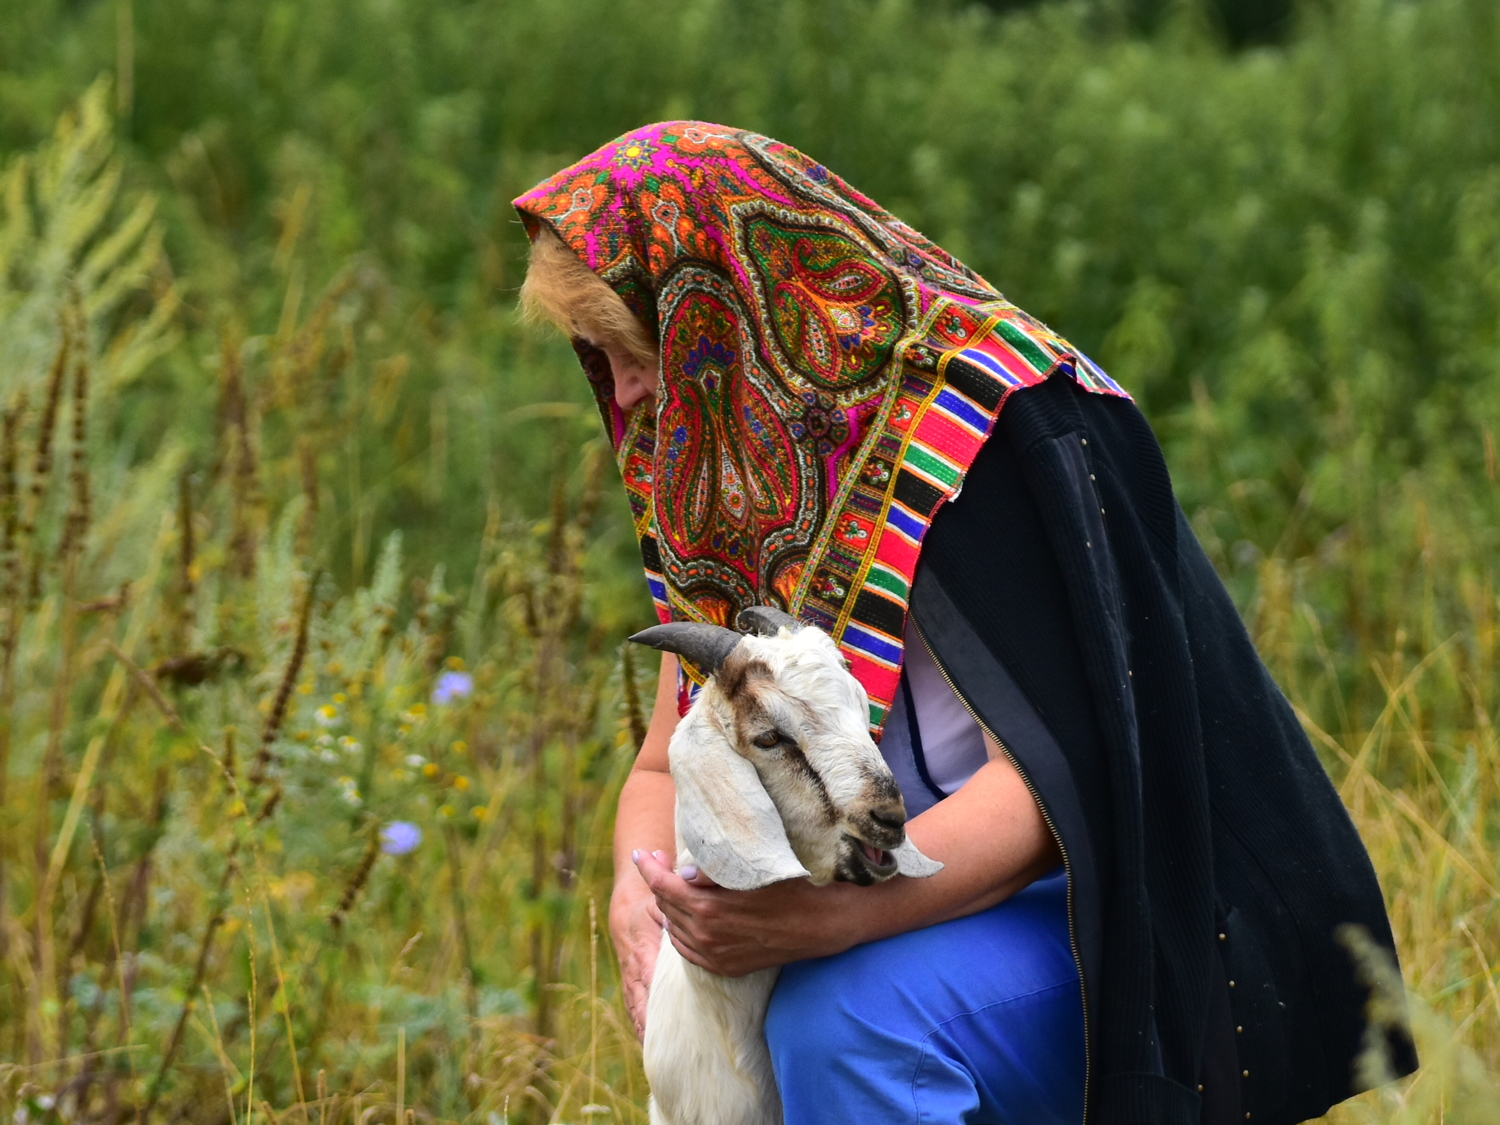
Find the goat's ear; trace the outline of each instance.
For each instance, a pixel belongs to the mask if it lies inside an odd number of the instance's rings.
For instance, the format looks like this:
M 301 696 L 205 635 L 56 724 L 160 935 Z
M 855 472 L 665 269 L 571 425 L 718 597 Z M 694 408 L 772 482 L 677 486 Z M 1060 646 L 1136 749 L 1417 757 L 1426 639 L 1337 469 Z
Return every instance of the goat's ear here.
M 727 743 L 722 735 L 692 721 L 691 715 L 680 727 L 670 749 L 670 768 L 676 791 L 677 826 L 681 839 L 697 866 L 717 884 L 730 889 L 747 890 L 810 874 L 793 853 L 779 814 L 753 766 Z
M 925 878 L 935 874 L 944 868 L 944 864 L 926 856 L 917 849 L 908 836 L 899 847 L 891 853 L 896 862 L 898 874 L 913 878 Z

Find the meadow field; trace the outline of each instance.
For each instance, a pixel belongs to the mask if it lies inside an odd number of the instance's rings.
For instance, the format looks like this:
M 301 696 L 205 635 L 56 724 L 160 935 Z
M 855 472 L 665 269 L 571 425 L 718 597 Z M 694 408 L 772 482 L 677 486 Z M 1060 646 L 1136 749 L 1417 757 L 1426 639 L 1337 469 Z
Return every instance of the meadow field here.
M 359 1125 L 645 1122 L 645 1091 L 606 930 L 613 801 L 641 738 L 656 665 L 621 643 L 652 616 L 617 475 L 571 351 L 514 313 L 525 243 L 507 200 L 620 132 L 653 119 L 694 117 L 756 128 L 810 152 L 948 248 L 1093 356 L 1137 396 L 1165 446 L 1180 499 L 1363 833 L 1388 898 L 1424 1069 L 1332 1112 L 1336 1125 L 1500 1122 L 1500 35 L 1494 0 L 1306 0 L 1278 43 L 1231 49 L 1210 5 L 1167 3 L 1149 29 L 1112 0 L 1018 7 L 869 0 L 31 0 L 0 4 L 0 1112 L 13 1122 Z

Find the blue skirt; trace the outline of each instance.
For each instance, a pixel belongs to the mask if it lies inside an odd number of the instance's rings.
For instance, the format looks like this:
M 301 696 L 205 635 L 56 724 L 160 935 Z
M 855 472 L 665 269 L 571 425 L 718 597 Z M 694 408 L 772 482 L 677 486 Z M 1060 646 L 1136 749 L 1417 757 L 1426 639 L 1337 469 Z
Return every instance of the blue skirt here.
M 1083 1115 L 1085 1051 L 1081 990 L 1068 935 L 1065 874 L 1061 867 L 999 905 L 974 915 L 856 947 L 840 955 L 790 964 L 783 969 L 767 1012 L 766 1033 L 788 1125 L 865 1125 L 910 1122 L 926 1125 L 1078 1125 Z

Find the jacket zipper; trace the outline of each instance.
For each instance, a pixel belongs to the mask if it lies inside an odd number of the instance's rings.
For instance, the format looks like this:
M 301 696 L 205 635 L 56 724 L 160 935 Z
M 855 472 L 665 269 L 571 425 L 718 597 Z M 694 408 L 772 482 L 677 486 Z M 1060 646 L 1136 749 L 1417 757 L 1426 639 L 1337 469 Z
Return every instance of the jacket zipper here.
M 912 624 L 925 649 L 944 680 L 980 728 L 1000 749 L 1022 780 L 1032 797 L 1056 843 L 1062 858 L 1068 881 L 1066 897 L 1070 948 L 1080 980 L 1080 992 L 1086 1032 L 1090 1025 L 1087 987 L 1076 937 L 1073 870 L 1064 842 L 1032 781 L 1005 743 L 987 726 L 966 698 L 957 688 L 942 662 L 938 659 L 915 616 L 911 615 Z M 1085 1043 L 1085 1073 L 1083 1122 L 1087 1122 L 1091 1079 L 1092 1055 Z

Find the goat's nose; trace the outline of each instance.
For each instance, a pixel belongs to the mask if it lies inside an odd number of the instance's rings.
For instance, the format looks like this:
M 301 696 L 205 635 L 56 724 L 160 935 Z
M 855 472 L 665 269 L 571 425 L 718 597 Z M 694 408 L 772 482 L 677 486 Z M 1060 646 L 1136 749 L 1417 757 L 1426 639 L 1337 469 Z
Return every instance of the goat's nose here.
M 878 825 L 895 832 L 902 832 L 907 818 L 903 803 L 898 802 L 893 805 L 888 805 L 870 810 L 868 814 L 870 819 Z
M 892 849 L 898 846 L 904 838 L 904 825 L 907 818 L 903 801 L 898 796 L 893 800 L 884 801 L 867 808 L 862 831 L 868 843 L 883 849 Z

